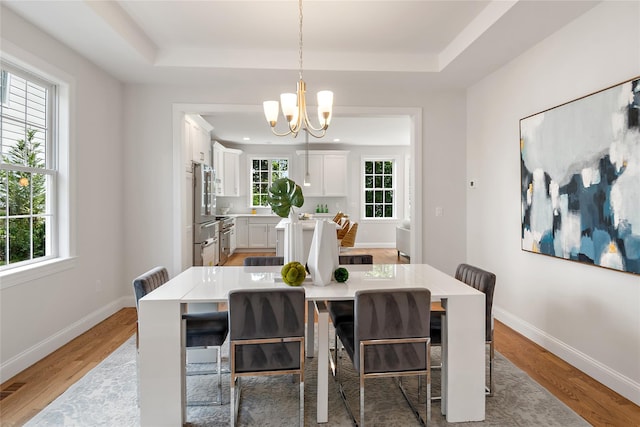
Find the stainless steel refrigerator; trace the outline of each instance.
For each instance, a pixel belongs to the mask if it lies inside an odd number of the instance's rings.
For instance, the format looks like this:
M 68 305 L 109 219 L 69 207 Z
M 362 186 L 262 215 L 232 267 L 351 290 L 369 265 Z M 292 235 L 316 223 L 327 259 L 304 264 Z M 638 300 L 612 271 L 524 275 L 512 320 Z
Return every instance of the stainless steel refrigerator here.
M 193 223 L 193 230 L 194 234 L 193 239 L 194 245 L 193 264 L 197 266 L 211 266 L 218 265 L 220 253 L 219 238 L 219 225 L 215 218 L 216 204 L 216 198 L 214 190 L 214 182 L 215 176 L 213 168 L 204 164 L 197 163 L 193 163 L 193 182 L 194 186 L 193 191 Z

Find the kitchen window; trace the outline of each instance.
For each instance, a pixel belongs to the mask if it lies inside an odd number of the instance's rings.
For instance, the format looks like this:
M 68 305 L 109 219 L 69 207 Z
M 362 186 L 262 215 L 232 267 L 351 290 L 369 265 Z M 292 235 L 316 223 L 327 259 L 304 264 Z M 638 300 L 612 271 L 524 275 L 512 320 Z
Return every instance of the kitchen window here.
M 395 201 L 396 197 L 395 186 L 395 161 L 392 159 L 364 159 L 363 164 L 363 218 L 372 219 L 390 219 L 395 217 Z
M 57 190 L 57 154 L 53 122 L 57 86 L 35 75 L 2 62 L 1 71 L 1 86 L 2 100 L 0 107 L 0 271 L 57 257 L 56 239 L 58 230 L 56 210 Z
M 268 189 L 272 182 L 280 178 L 289 177 L 289 159 L 285 158 L 252 158 L 251 161 L 251 207 L 265 207 L 269 206 L 267 201 L 268 197 Z

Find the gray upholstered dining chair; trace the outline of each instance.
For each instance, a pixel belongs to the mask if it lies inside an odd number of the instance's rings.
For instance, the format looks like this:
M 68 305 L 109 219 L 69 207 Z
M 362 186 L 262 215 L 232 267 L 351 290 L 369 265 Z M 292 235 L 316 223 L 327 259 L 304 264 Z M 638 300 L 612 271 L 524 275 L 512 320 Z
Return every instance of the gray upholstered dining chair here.
M 493 396 L 494 384 L 493 376 L 494 348 L 492 307 L 496 278 L 495 274 L 472 265 L 463 263 L 458 265 L 454 277 L 459 280 L 485 294 L 485 341 L 489 348 L 489 377 L 488 386 L 485 386 L 486 395 Z M 431 332 L 432 346 L 440 346 L 442 342 L 442 324 L 446 315 L 446 308 L 443 312 L 432 312 L 431 319 Z M 443 369 L 446 362 L 443 358 L 439 367 Z M 433 401 L 442 397 L 440 396 L 432 396 Z
M 294 374 L 299 376 L 299 424 L 304 427 L 304 374 L 305 292 L 303 288 L 276 288 L 272 289 L 238 290 L 229 292 L 229 302 L 230 368 L 231 427 L 237 423 L 241 391 L 241 378 L 247 376 L 281 375 Z M 274 404 L 273 396 L 265 396 L 269 404 Z
M 221 385 L 221 348 L 228 334 L 228 312 L 224 311 L 217 312 L 185 313 L 181 317 L 186 323 L 186 349 L 213 347 L 216 349 L 217 362 L 216 371 L 209 371 L 187 372 L 187 375 L 194 375 L 217 374 L 218 400 L 210 402 L 188 402 L 188 406 L 195 406 L 213 404 L 222 404 Z M 133 284 L 137 310 L 139 311 L 139 300 L 146 295 L 169 281 L 169 274 L 165 267 L 157 266 L 134 279 Z M 138 331 L 136 337 L 136 346 L 138 346 Z
M 346 397 L 339 368 L 336 375 L 343 401 L 355 425 L 365 426 L 365 378 L 397 377 L 400 390 L 421 425 L 426 425 L 431 416 L 430 382 L 430 290 L 422 288 L 406 288 L 404 289 L 374 290 L 358 291 L 355 296 L 355 313 L 354 322 L 342 322 L 337 327 L 337 334 L 351 360 L 359 378 L 360 423 L 355 417 Z M 426 377 L 426 413 L 424 419 L 408 396 L 401 381 L 404 376 Z M 417 381 L 418 395 L 418 402 L 420 402 L 421 381 Z
M 265 266 L 284 265 L 284 256 L 251 256 L 245 258 L 243 262 L 243 266 Z
M 362 264 L 373 264 L 373 255 L 369 254 L 352 254 L 348 255 L 339 255 L 339 265 Z
M 354 314 L 354 302 L 350 300 L 327 301 L 327 309 L 332 323 L 334 327 L 338 324 L 345 321 L 349 322 L 353 322 Z M 351 255 L 339 255 L 339 264 L 342 265 L 367 264 L 373 264 L 373 255 L 369 254 L 355 254 Z M 330 360 L 332 373 L 335 377 L 338 351 L 334 349 L 333 354 L 333 358 L 330 357 Z M 337 346 L 338 341 L 334 339 Z

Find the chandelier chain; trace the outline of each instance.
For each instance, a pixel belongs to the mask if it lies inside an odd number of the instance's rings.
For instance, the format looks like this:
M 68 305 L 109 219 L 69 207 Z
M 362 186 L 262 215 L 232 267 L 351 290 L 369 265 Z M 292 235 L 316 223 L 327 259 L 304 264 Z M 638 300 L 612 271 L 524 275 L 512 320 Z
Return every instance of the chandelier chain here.
M 299 79 L 302 80 L 303 78 L 303 11 L 302 0 L 299 0 Z

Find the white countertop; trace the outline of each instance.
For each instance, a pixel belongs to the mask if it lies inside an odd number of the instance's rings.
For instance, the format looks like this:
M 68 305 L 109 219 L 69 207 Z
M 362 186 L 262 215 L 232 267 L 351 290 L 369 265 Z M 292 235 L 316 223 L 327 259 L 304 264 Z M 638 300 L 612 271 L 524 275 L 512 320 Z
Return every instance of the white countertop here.
M 316 222 L 318 220 L 327 220 L 327 218 L 313 218 L 315 219 L 299 220 L 302 225 L 303 230 L 315 230 Z M 286 224 L 290 222 L 289 218 L 283 218 L 275 227 L 277 230 L 284 229 Z M 326 221 L 333 223 L 338 228 L 339 226 L 331 221 Z
M 226 215 L 228 216 L 235 217 L 264 217 L 279 218 L 279 216 L 275 214 L 271 213 L 259 213 L 254 214 L 248 213 L 230 213 Z
M 273 213 L 258 213 L 254 214 L 248 213 L 229 213 L 223 216 L 240 217 L 268 217 L 279 218 L 279 216 Z M 312 215 L 314 219 L 322 219 L 333 218 L 336 214 L 326 213 L 311 213 L 308 215 Z

